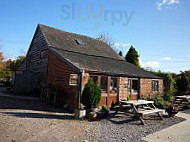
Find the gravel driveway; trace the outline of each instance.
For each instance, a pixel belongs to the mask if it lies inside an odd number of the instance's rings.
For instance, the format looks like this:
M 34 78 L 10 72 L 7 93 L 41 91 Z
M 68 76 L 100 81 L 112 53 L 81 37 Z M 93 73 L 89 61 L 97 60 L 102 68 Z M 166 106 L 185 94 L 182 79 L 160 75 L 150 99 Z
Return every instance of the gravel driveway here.
M 180 122 L 184 120 L 183 118 L 175 117 L 171 118 L 164 116 L 165 121 L 159 120 L 159 117 L 155 116 L 145 118 L 145 126 L 141 125 L 140 121 L 128 116 L 121 114 L 117 115 L 113 118 L 106 119 L 101 121 L 92 122 L 75 120 L 73 118 L 73 114 L 71 113 L 64 112 L 64 110 L 56 109 L 41 102 L 36 100 L 32 100 L 24 98 L 17 98 L 2 96 L 0 96 L 0 141 L 3 142 L 49 142 L 47 141 L 53 142 L 74 141 L 72 142 L 83 141 L 103 141 L 107 142 L 118 141 L 124 141 L 131 142 L 140 141 L 141 138 L 156 131 L 163 129 Z

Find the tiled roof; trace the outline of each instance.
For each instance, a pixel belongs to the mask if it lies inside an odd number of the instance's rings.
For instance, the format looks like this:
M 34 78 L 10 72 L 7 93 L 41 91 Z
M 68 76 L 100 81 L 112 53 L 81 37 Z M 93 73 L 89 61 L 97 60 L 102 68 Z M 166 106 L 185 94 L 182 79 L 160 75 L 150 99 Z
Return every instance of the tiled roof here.
M 115 52 L 110 46 L 103 42 L 86 36 L 76 34 L 63 31 L 43 25 L 39 25 L 40 28 L 46 39 L 48 44 L 52 51 L 56 53 L 79 69 L 84 69 L 85 71 L 92 72 L 96 72 L 108 74 L 125 76 L 132 77 L 156 78 L 160 78 L 158 76 L 154 75 L 154 74 L 137 67 L 136 66 L 131 64 L 126 61 Z M 83 42 L 80 44 L 78 43 Z

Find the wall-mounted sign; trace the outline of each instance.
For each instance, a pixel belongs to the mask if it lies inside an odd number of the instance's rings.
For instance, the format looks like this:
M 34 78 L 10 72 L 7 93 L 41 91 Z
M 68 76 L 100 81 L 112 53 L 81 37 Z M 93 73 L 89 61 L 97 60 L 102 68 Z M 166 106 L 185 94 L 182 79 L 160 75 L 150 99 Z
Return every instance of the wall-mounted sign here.
M 69 85 L 74 86 L 78 85 L 78 75 L 76 74 L 70 74 Z

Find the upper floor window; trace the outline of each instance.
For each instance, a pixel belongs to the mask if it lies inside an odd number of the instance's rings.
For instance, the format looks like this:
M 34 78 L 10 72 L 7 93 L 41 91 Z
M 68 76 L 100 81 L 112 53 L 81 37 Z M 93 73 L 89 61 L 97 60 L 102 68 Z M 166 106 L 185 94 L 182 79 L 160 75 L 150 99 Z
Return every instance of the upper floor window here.
M 158 91 L 158 83 L 159 85 L 158 81 L 159 80 L 152 80 L 152 91 Z
M 41 51 L 40 53 L 40 57 L 41 59 L 44 58 L 45 52 L 46 51 Z
M 85 45 L 85 44 L 82 40 L 78 39 L 76 39 L 77 44 L 81 45 Z

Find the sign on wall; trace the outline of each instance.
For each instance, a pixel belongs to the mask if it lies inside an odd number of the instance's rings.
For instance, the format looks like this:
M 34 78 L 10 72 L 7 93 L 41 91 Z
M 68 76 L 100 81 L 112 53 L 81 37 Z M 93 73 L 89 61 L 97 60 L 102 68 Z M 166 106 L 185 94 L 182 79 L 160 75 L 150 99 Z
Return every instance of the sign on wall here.
M 76 74 L 70 74 L 69 85 L 74 86 L 78 85 L 78 75 Z

